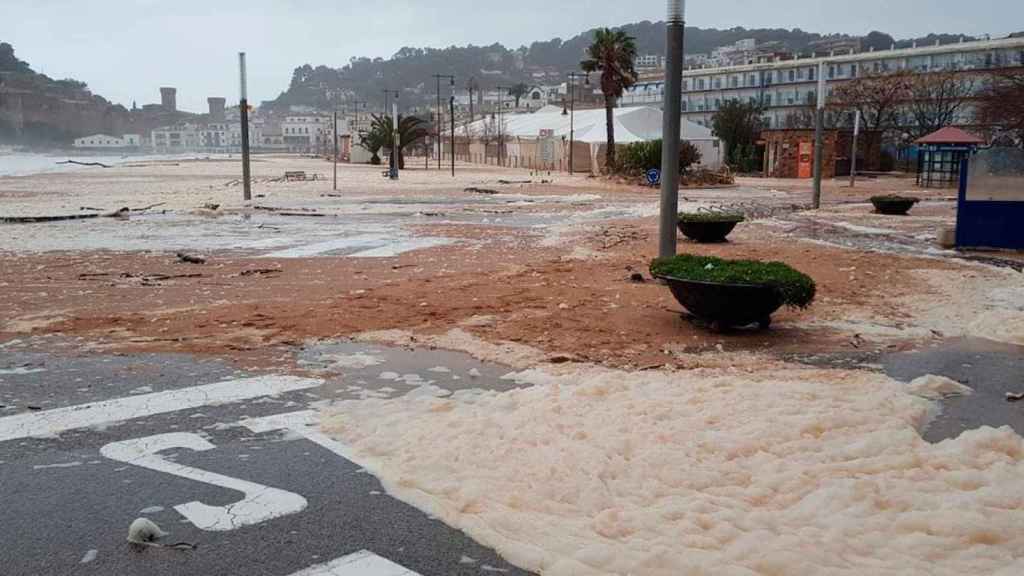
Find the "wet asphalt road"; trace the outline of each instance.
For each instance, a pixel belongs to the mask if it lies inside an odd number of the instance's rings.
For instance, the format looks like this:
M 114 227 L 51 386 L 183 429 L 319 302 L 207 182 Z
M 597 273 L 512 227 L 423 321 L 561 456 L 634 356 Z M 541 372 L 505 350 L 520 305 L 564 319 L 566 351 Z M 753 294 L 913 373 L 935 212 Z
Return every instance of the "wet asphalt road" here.
M 881 358 L 886 372 L 895 379 L 906 381 L 929 374 L 945 376 L 971 387 L 975 391 L 969 396 L 948 398 L 942 401 L 941 412 L 921 434 L 926 440 L 934 442 L 957 437 L 964 431 L 984 425 L 995 427 L 1010 426 L 1019 434 L 1024 435 L 1024 402 L 1007 402 L 1006 392 L 1024 393 L 1024 347 L 1002 344 L 980 339 L 961 339 L 948 341 L 935 347 L 913 352 L 894 354 Z
M 440 351 L 414 351 L 356 344 L 322 344 L 299 354 L 306 369 L 327 369 L 320 382 L 304 381 L 299 388 L 227 401 L 218 400 L 208 384 L 242 381 L 236 388 L 250 386 L 251 373 L 235 370 L 222 361 L 167 354 L 69 356 L 39 352 L 46 347 L 28 343 L 0 349 L 0 575 L 9 576 L 88 574 L 117 575 L 180 575 L 357 576 L 525 574 L 461 533 L 386 495 L 376 479 L 344 456 L 344 449 L 310 433 L 309 414 L 328 399 L 401 394 L 430 379 L 448 389 L 475 387 L 508 388 L 514 384 L 501 379 L 508 369 L 478 362 L 465 355 Z M 940 441 L 981 425 L 1007 425 L 1024 434 L 1024 403 L 1006 403 L 1005 392 L 1024 390 L 1024 349 L 981 341 L 962 340 L 915 352 L 881 357 L 885 372 L 904 382 L 925 374 L 947 375 L 976 389 L 973 396 L 944 400 L 941 413 L 924 432 L 926 440 Z M 43 438 L 25 436 L 10 418 L 46 418 L 68 407 L 91 406 L 64 417 L 88 419 L 101 401 L 113 400 L 119 413 L 116 423 L 79 427 Z M 192 551 L 133 547 L 126 542 L 127 526 L 138 516 L 149 517 L 171 534 L 162 541 L 196 543 Z M 365 552 L 387 566 L 340 566 L 328 571 L 326 564 Z M 367 357 L 384 362 L 364 367 L 332 364 Z M 49 417 L 48 425 L 59 425 L 61 419 Z M 131 401 L 143 414 L 131 413 Z M 200 386 L 203 394 L 186 396 Z
M 159 393 L 249 377 L 218 361 L 171 355 L 61 357 L 15 348 L 0 349 L 0 518 L 0 575 L 9 576 L 88 574 L 117 575 L 292 575 L 333 574 L 341 576 L 525 574 L 459 532 L 386 495 L 376 478 L 332 449 L 271 421 L 259 431 L 236 425 L 243 420 L 259 422 L 261 417 L 302 414 L 325 399 L 356 397 L 362 392 L 349 387 L 411 389 L 406 383 L 378 379 L 382 371 L 420 375 L 452 390 L 462 385 L 510 387 L 499 379 L 508 369 L 482 364 L 462 355 L 445 352 L 414 352 L 343 344 L 334 352 L 385 352 L 386 364 L 347 370 L 346 383 L 327 375 L 323 385 L 226 403 L 215 402 L 133 418 L 113 424 L 74 429 L 49 438 L 14 437 L 9 418 L 33 406 L 40 418 L 61 407 L 86 405 L 102 400 L 142 397 L 144 410 L 158 410 Z M 150 518 L 171 534 L 161 541 L 198 543 L 194 551 L 134 547 L 126 542 L 128 525 L 139 516 Z M 328 571 L 322 565 L 367 550 L 386 566 L 351 565 Z M 123 458 L 124 451 L 144 441 L 156 447 L 142 459 Z M 430 373 L 429 367 L 450 366 L 452 374 Z M 212 517 L 221 521 L 220 527 L 199 528 Z M 251 497 L 258 506 L 231 506 Z

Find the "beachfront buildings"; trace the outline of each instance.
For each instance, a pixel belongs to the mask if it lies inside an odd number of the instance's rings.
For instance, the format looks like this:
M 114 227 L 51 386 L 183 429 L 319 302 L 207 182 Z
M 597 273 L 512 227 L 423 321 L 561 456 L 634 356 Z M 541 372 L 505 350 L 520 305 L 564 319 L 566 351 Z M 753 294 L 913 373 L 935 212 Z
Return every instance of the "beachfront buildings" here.
M 859 52 L 852 48 L 813 57 L 759 55 L 740 65 L 692 67 L 683 71 L 682 111 L 685 119 L 707 127 L 722 103 L 732 99 L 747 100 L 760 103 L 764 109 L 769 129 L 786 127 L 788 118 L 805 110 L 816 101 L 818 64 L 824 63 L 827 94 L 831 94 L 836 85 L 862 76 L 909 69 L 916 72 L 949 71 L 980 76 L 1013 67 L 1024 66 L 1024 37 L 1019 37 L 877 51 Z M 661 105 L 664 97 L 664 77 L 641 81 L 626 92 L 620 102 L 621 106 L 638 106 Z M 972 111 L 965 108 L 957 124 L 969 124 L 972 120 Z M 736 49 L 741 52 L 754 53 L 748 43 Z
M 137 134 L 126 134 L 121 137 L 113 136 L 102 134 L 96 134 L 76 139 L 72 143 L 75 148 L 86 149 L 137 149 L 141 143 L 141 136 Z
M 283 139 L 289 151 L 300 153 L 322 153 L 332 149 L 332 141 L 334 129 L 332 116 L 310 114 L 286 116 L 281 123 Z M 343 122 L 339 117 L 339 133 L 345 132 Z

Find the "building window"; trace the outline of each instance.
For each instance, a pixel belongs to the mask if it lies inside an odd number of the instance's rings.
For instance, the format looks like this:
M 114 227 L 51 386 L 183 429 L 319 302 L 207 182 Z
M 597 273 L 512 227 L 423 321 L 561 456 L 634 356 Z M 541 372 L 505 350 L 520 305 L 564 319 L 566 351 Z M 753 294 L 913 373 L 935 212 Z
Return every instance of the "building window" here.
M 766 106 L 771 106 L 772 104 L 772 96 L 771 94 L 768 94 L 764 95 L 764 102 Z
M 789 82 L 794 82 L 795 80 L 795 70 L 789 70 L 788 75 Z
M 828 71 L 828 78 L 832 80 L 835 76 L 836 70 L 835 66 L 829 66 Z
M 858 73 L 858 68 L 857 64 L 851 64 L 850 70 L 850 74 L 851 78 L 856 78 Z
M 808 69 L 808 79 L 812 81 L 815 80 L 815 67 L 814 69 L 813 67 Z

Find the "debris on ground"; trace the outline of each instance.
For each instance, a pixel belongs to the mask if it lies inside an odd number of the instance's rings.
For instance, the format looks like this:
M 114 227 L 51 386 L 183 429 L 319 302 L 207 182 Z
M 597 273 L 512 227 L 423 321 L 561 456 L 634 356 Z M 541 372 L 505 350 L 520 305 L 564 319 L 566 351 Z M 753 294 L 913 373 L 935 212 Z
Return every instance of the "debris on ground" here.
M 482 194 L 486 194 L 491 195 L 500 193 L 497 190 L 484 188 L 474 187 L 466 187 L 463 192 Z
M 1024 393 L 1007 392 L 1006 397 L 1008 402 L 1016 402 L 1024 400 Z
M 179 261 L 186 263 L 195 264 L 206 264 L 206 258 L 202 256 L 198 255 L 194 255 L 182 252 L 178 252 L 176 255 Z

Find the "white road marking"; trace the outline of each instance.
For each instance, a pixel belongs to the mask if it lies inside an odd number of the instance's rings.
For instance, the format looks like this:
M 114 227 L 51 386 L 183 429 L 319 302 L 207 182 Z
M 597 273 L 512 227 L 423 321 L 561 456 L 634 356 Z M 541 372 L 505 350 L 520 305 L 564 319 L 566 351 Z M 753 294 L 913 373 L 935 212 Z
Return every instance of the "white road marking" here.
M 307 500 L 298 494 L 175 463 L 162 458 L 158 452 L 173 448 L 184 448 L 196 451 L 214 450 L 214 445 L 197 434 L 187 433 L 170 433 L 108 444 L 99 449 L 101 454 L 110 459 L 192 480 L 242 492 L 245 496 L 242 500 L 225 506 L 212 506 L 195 501 L 175 506 L 176 510 L 200 529 L 208 531 L 227 531 L 302 511 L 307 507 Z
M 98 554 L 98 549 L 89 549 L 83 556 L 80 561 L 80 564 L 86 564 L 91 562 L 95 560 Z
M 410 251 L 438 246 L 453 244 L 452 240 L 444 238 L 415 238 L 407 240 L 395 241 L 390 242 L 386 245 L 350 254 L 349 256 L 355 258 L 383 258 L 394 257 Z
M 0 442 L 30 437 L 49 436 L 75 429 L 116 423 L 132 419 L 194 408 L 207 405 L 234 402 L 264 396 L 270 396 L 292 391 L 318 387 L 322 384 L 322 380 L 285 376 L 262 376 L 108 400 L 33 413 L 27 413 L 0 418 Z
M 388 236 L 380 235 L 358 235 L 349 237 L 334 239 L 322 242 L 290 248 L 273 252 L 263 255 L 266 258 L 298 258 L 314 256 L 346 249 L 375 247 L 385 245 L 391 240 Z
M 305 438 L 356 464 L 362 465 L 353 455 L 350 449 L 346 446 L 319 432 L 316 411 L 308 410 L 264 417 L 248 419 L 242 421 L 238 424 L 256 433 L 262 433 L 280 430 L 284 430 L 296 433 Z
M 4 369 L 0 369 L 0 375 L 24 375 L 47 371 L 45 368 L 32 368 L 18 367 L 16 368 Z
M 364 550 L 334 560 L 330 562 L 313 566 L 295 573 L 289 576 L 421 576 L 415 572 L 368 551 Z

